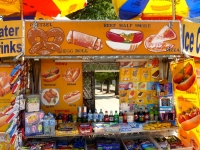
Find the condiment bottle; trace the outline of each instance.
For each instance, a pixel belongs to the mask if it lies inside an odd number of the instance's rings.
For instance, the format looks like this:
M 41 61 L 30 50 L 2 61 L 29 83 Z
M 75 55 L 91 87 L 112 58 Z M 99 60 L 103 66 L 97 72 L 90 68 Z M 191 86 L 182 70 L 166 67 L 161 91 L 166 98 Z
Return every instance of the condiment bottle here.
M 123 123 L 127 123 L 127 112 L 126 110 L 123 114 Z
M 105 111 L 104 120 L 104 122 L 109 122 L 109 120 L 108 111 Z

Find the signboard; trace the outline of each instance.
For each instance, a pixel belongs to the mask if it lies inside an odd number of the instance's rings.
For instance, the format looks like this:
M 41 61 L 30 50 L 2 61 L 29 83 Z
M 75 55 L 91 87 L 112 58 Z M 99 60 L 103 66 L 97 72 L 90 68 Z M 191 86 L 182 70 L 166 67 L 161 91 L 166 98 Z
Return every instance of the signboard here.
M 182 41 L 183 45 L 183 48 L 189 55 L 197 57 L 200 57 L 200 36 L 199 38 L 200 34 L 200 24 L 198 23 L 196 23 L 185 21 L 183 23 L 183 39 L 182 37 L 183 43 Z
M 173 88 L 174 92 L 177 117 L 177 122 L 180 127 L 179 132 L 179 136 L 182 142 L 187 146 L 193 145 L 193 149 L 198 150 L 200 147 L 200 125 L 199 127 L 200 121 L 199 123 L 200 117 L 200 109 L 199 94 L 199 90 L 197 80 L 197 76 L 196 71 L 195 64 L 193 59 L 189 59 L 187 60 L 181 61 L 176 63 L 172 63 L 171 66 L 173 84 Z
M 22 52 L 22 21 L 8 21 L 4 22 L 1 22 L 0 27 L 0 57 L 6 57 L 15 56 Z
M 8 124 L 7 120 L 10 116 L 10 114 L 8 115 L 3 113 L 7 110 L 11 108 L 11 101 L 13 100 L 12 95 L 10 83 L 9 83 L 11 78 L 10 73 L 12 71 L 13 67 L 9 66 L 1 66 L 0 69 L 0 75 L 1 79 L 0 84 L 0 115 L 1 113 L 0 122 L 0 132 L 5 132 L 9 124 Z
M 181 54 L 180 33 L 180 25 L 178 21 L 172 22 L 170 23 L 166 21 L 154 22 L 156 21 L 87 21 L 82 21 L 50 22 L 40 21 L 36 23 L 27 21 L 25 24 L 25 56 L 49 56 L 78 55 L 76 56 L 85 55 L 123 55 L 127 54 L 138 55 L 162 55 Z
M 71 112 L 69 113 L 77 112 L 77 107 L 83 105 L 83 101 L 82 74 L 82 63 L 56 62 L 53 60 L 49 59 L 47 60 L 42 60 L 41 65 L 41 90 L 42 88 L 41 94 L 42 108 L 46 113 L 50 112 L 55 113 L 55 111 L 64 110 L 68 113 Z
M 153 104 L 158 104 L 158 99 L 156 96 L 156 87 L 157 81 L 158 83 L 160 79 L 159 68 L 159 59 L 157 58 L 152 58 L 154 59 L 144 61 L 120 62 L 119 85 L 119 103 L 127 103 L 127 105 L 132 105 L 139 110 L 140 107 L 146 108 L 146 107 L 150 108 Z

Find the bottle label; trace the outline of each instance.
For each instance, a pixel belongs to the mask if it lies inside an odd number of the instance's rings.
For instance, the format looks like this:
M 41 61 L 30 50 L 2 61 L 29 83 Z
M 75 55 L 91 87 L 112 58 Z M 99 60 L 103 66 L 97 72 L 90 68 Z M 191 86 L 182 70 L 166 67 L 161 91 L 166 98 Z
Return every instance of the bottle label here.
M 129 116 L 127 116 L 127 122 L 133 122 L 133 116 L 131 115 Z
M 119 123 L 123 123 L 123 116 L 119 116 Z
M 109 117 L 109 121 L 114 121 L 114 118 L 113 117 Z
M 98 115 L 95 114 L 93 117 L 95 119 L 93 119 L 95 123 L 98 119 Z
M 88 121 L 91 121 L 93 118 L 91 114 L 88 114 Z
M 105 117 L 101 114 L 99 114 L 98 117 L 99 121 L 102 122 L 104 118 Z

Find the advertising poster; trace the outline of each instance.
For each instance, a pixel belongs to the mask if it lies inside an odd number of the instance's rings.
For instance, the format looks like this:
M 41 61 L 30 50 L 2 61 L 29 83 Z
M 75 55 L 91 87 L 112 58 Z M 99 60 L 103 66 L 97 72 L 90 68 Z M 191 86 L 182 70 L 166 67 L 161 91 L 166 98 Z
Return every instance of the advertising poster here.
M 11 77 L 10 74 L 13 68 L 12 66 L 0 66 L 0 80 L 1 78 L 0 83 L 0 132 L 5 132 L 8 126 L 7 120 L 9 119 L 9 115 L 3 113 L 11 107 L 12 95 L 13 97 L 11 90 L 10 81 Z
M 82 74 L 82 63 L 62 62 L 55 62 L 54 60 L 48 59 L 50 60 L 42 60 L 41 63 L 41 94 L 42 108 L 46 113 L 50 112 L 55 113 L 55 111 L 61 111 L 63 110 L 69 113 L 77 112 L 77 107 L 83 105 L 83 101 Z
M 194 150 L 199 150 L 200 148 L 200 125 L 199 127 L 200 121 L 200 107 L 199 94 L 199 90 L 197 80 L 196 68 L 195 67 L 194 59 L 188 59 L 186 60 L 172 63 L 170 67 L 171 67 L 173 84 L 174 96 L 176 108 L 177 118 L 177 122 L 180 127 L 179 132 L 179 136 L 182 142 L 187 146 L 192 146 Z
M 126 55 L 124 54 L 140 55 L 144 54 L 149 55 L 168 55 L 181 54 L 180 33 L 180 22 L 174 21 L 170 23 L 166 21 L 99 21 L 75 21 L 55 22 L 40 21 L 36 22 L 30 21 L 26 21 L 25 24 L 25 56 L 64 56 L 68 55 L 72 56 L 91 55 Z
M 158 99 L 156 96 L 156 86 L 157 82 L 159 82 L 160 78 L 159 65 L 159 61 L 158 57 L 153 59 L 144 61 L 138 61 L 140 62 L 135 61 L 131 62 L 120 62 L 119 91 L 119 96 L 120 104 L 122 103 L 126 103 L 130 105 L 134 105 L 134 107 L 141 106 L 147 107 L 148 105 L 157 104 L 158 104 Z

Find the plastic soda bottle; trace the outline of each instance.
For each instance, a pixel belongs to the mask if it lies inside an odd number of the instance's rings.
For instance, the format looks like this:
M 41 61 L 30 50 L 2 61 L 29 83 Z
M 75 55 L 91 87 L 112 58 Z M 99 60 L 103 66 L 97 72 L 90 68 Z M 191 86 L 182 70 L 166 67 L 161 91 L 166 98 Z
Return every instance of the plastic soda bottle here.
M 114 116 L 114 122 L 117 122 L 118 124 L 119 120 L 119 116 L 117 111 L 116 109 Z
M 93 115 L 91 111 L 91 108 L 88 113 L 88 117 L 87 115 L 88 118 L 88 122 L 92 122 L 93 120 Z
M 100 109 L 100 111 L 98 115 L 98 120 L 101 122 L 105 121 L 104 120 L 104 115 L 102 111 L 102 109 Z

